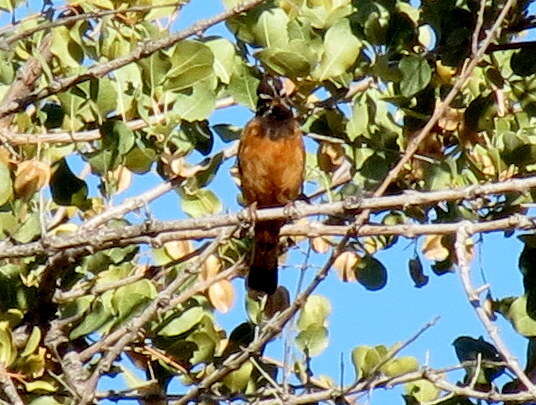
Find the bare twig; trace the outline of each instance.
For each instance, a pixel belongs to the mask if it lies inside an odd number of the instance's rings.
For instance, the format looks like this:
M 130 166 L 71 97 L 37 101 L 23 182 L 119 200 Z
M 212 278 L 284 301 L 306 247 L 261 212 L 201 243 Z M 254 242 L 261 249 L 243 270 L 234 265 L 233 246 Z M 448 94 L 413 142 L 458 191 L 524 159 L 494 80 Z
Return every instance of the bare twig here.
M 98 79 L 126 65 L 149 56 L 154 53 L 172 46 L 178 42 L 189 37 L 200 33 L 215 25 L 224 21 L 231 17 L 251 9 L 265 1 L 263 0 L 250 0 L 208 19 L 200 20 L 188 28 L 172 35 L 161 39 L 145 42 L 139 45 L 129 54 L 104 63 L 97 64 L 89 68 L 83 73 L 79 75 L 59 79 L 55 82 L 44 88 L 33 92 L 22 98 L 0 105 L 0 119 L 20 111 L 30 104 L 66 90 L 78 84 L 94 78 Z
M 25 405 L 22 399 L 19 395 L 17 389 L 4 365 L 0 363 L 0 386 L 3 390 L 5 394 L 10 401 L 12 405 Z
M 112 365 L 114 361 L 128 344 L 135 340 L 142 327 L 148 322 L 157 314 L 159 309 L 167 306 L 176 290 L 182 285 L 185 280 L 181 277 L 177 277 L 154 299 L 148 307 L 143 310 L 141 314 L 136 317 L 123 328 L 125 332 L 122 335 L 106 352 L 95 368 L 91 376 L 85 383 L 82 392 L 80 404 L 83 405 L 90 403 L 94 399 L 96 385 L 102 373 L 108 371 Z M 211 245 L 199 256 L 193 265 L 193 271 L 198 272 L 200 267 L 210 255 L 214 253 L 221 243 L 228 238 L 229 233 L 223 233 L 220 237 L 213 241 Z M 186 271 L 186 277 L 191 275 Z
M 382 183 L 374 192 L 375 197 L 383 195 L 391 183 L 395 181 L 406 164 L 410 161 L 420 145 L 447 110 L 450 104 L 465 85 L 469 79 L 474 69 L 485 54 L 490 44 L 498 33 L 501 25 L 516 0 L 508 0 L 494 24 L 488 32 L 486 37 L 478 51 L 472 58 L 464 70 L 456 81 L 453 87 L 444 100 L 435 110 L 432 116 L 418 134 L 411 140 L 406 149 L 405 153 L 395 166 L 391 169 Z M 370 213 L 365 209 L 356 222 L 357 226 L 365 222 Z
M 484 20 L 484 15 L 486 3 L 486 0 L 481 0 L 480 2 L 480 6 L 477 18 L 477 22 L 473 33 L 472 40 L 472 54 L 473 58 L 477 56 L 478 50 L 478 44 L 480 35 Z
M 458 264 L 460 278 L 465 292 L 470 303 L 487 332 L 501 355 L 508 366 L 525 386 L 532 395 L 536 397 L 536 388 L 521 367 L 517 359 L 510 351 L 500 335 L 498 328 L 489 317 L 485 309 L 482 307 L 480 298 L 472 284 L 470 274 L 470 265 L 467 251 L 467 243 L 473 233 L 472 224 L 464 221 L 460 226 L 456 236 L 455 247 L 456 257 Z
M 116 15 L 130 13 L 141 13 L 153 10 L 154 9 L 174 7 L 179 8 L 184 5 L 184 1 L 175 1 L 167 4 L 163 4 L 144 6 L 135 6 L 123 9 L 115 10 L 102 10 L 83 13 L 67 17 L 59 18 L 58 20 L 44 24 L 39 24 L 22 32 L 13 35 L 0 41 L 0 46 L 6 48 L 18 41 L 29 37 L 38 32 L 49 30 L 55 27 L 69 25 L 78 21 L 102 18 L 111 15 Z
M 224 279 L 231 280 L 237 276 L 242 268 L 243 262 L 238 260 L 234 265 L 218 274 L 215 277 L 205 281 L 198 281 L 192 287 L 171 299 L 157 310 L 157 314 L 161 314 L 180 305 L 185 302 L 193 296 L 202 292 L 209 288 L 213 284 Z M 129 330 L 127 327 L 122 327 L 111 333 L 102 339 L 80 353 L 80 357 L 84 362 L 96 354 L 112 345 Z M 189 283 L 193 276 L 191 272 L 179 276 L 177 284 Z M 193 269 L 198 271 L 199 267 L 194 266 Z
M 61 131 L 38 134 L 34 133 L 13 133 L 9 129 L 5 129 L 3 136 L 13 145 L 39 144 L 50 143 L 48 144 L 60 143 L 83 142 L 89 142 L 97 140 L 101 138 L 101 134 L 99 129 L 88 130 L 77 132 Z M 146 120 L 142 119 L 137 119 L 124 122 L 127 127 L 132 130 L 137 130 L 145 128 L 151 125 L 157 124 L 166 120 L 167 115 L 163 113 L 159 114 L 154 114 L 150 116 Z M 225 97 L 216 101 L 215 109 L 222 109 L 236 104 L 235 100 L 231 97 Z

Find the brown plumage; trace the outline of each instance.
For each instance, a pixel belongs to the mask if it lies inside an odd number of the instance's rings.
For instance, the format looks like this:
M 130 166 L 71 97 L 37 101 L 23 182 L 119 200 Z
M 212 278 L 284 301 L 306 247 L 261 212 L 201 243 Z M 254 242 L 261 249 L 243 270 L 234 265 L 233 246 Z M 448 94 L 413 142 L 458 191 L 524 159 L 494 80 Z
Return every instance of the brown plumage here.
M 280 82 L 268 77 L 261 84 L 258 91 L 259 99 L 256 116 L 246 125 L 241 136 L 238 154 L 238 163 L 243 196 L 248 205 L 256 204 L 257 208 L 284 206 L 296 200 L 301 192 L 304 172 L 305 154 L 301 130 L 281 91 Z M 268 294 L 273 294 L 277 287 L 278 248 L 279 232 L 285 221 L 280 220 L 257 222 L 255 225 L 254 248 L 247 282 L 248 288 Z

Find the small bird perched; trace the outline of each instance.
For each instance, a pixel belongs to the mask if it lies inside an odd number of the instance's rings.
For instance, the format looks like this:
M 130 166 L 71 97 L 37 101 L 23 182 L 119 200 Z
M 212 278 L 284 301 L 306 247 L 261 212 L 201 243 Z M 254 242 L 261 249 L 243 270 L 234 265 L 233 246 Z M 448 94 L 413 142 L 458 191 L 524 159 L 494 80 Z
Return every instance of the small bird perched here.
M 293 113 L 286 92 L 280 79 L 265 75 L 257 90 L 258 99 L 256 115 L 245 127 L 241 136 L 238 153 L 238 165 L 243 196 L 248 205 L 260 208 L 283 206 L 295 201 L 301 193 L 305 166 L 305 151 L 300 126 Z M 248 288 L 271 295 L 277 290 L 278 278 L 278 252 L 279 232 L 285 221 L 281 220 L 256 222 L 254 230 L 254 248 L 247 283 Z

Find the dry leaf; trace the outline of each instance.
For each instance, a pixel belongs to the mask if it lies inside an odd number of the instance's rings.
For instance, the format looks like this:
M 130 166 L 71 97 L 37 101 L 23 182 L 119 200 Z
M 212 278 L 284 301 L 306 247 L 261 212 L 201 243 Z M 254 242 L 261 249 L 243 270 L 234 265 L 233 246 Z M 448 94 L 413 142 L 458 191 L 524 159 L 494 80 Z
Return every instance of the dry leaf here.
M 322 142 L 317 152 L 318 167 L 325 172 L 330 173 L 337 169 L 344 161 L 345 155 L 344 150 L 342 145 L 338 143 L 334 143 Z
M 331 244 L 329 238 L 321 236 L 312 239 L 311 244 L 313 250 L 317 253 L 324 254 L 328 252 L 331 247 Z
M 28 160 L 20 163 L 17 167 L 16 176 L 14 184 L 14 187 L 16 195 L 23 198 L 29 198 L 48 183 L 50 179 L 50 165 L 36 160 Z
M 226 313 L 232 308 L 234 301 L 234 287 L 229 281 L 224 279 L 213 284 L 209 287 L 208 292 L 208 296 L 211 303 L 216 309 L 222 313 Z
M 204 282 L 214 278 L 218 274 L 221 269 L 221 263 L 219 258 L 215 254 L 211 254 L 206 260 L 201 271 L 201 278 Z
M 164 243 L 163 247 L 167 255 L 173 260 L 177 260 L 192 252 L 193 248 L 191 241 L 187 240 L 180 240 L 178 241 L 171 241 Z
M 333 267 L 336 269 L 340 279 L 345 282 L 352 282 L 356 281 L 354 269 L 357 264 L 359 260 L 359 256 L 355 252 L 349 251 L 344 251 L 334 260 Z
M 497 172 L 495 165 L 493 161 L 485 149 L 478 145 L 469 152 L 469 155 L 475 164 L 481 171 L 484 175 L 491 176 L 495 176 Z
M 444 115 L 440 118 L 438 122 L 438 126 L 444 130 L 449 131 L 455 131 L 462 124 L 464 119 L 464 115 L 463 110 L 459 109 L 452 108 L 448 107 Z
M 132 173 L 129 169 L 124 166 L 120 166 L 112 172 L 112 177 L 115 182 L 116 186 L 116 193 L 118 194 L 124 191 L 130 187 L 132 180 Z
M 456 72 L 456 69 L 452 67 L 446 66 L 442 64 L 441 60 L 437 60 L 439 61 L 436 61 L 436 72 L 438 76 L 442 83 L 446 84 L 450 84 L 452 78 Z
M 442 261 L 446 260 L 449 256 L 449 251 L 442 243 L 443 235 L 429 235 L 425 237 L 422 248 L 422 252 L 427 259 L 434 261 Z

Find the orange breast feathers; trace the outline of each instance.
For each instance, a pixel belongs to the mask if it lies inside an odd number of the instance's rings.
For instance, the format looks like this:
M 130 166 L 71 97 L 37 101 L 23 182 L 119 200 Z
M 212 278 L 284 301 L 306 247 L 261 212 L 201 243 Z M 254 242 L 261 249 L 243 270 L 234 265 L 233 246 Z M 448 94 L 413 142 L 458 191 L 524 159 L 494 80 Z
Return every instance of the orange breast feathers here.
M 238 162 L 243 195 L 248 205 L 256 202 L 258 208 L 282 206 L 297 199 L 301 192 L 304 174 L 305 154 L 302 133 L 296 121 L 292 119 L 281 122 L 274 122 L 263 117 L 256 117 L 244 128 L 238 152 Z

